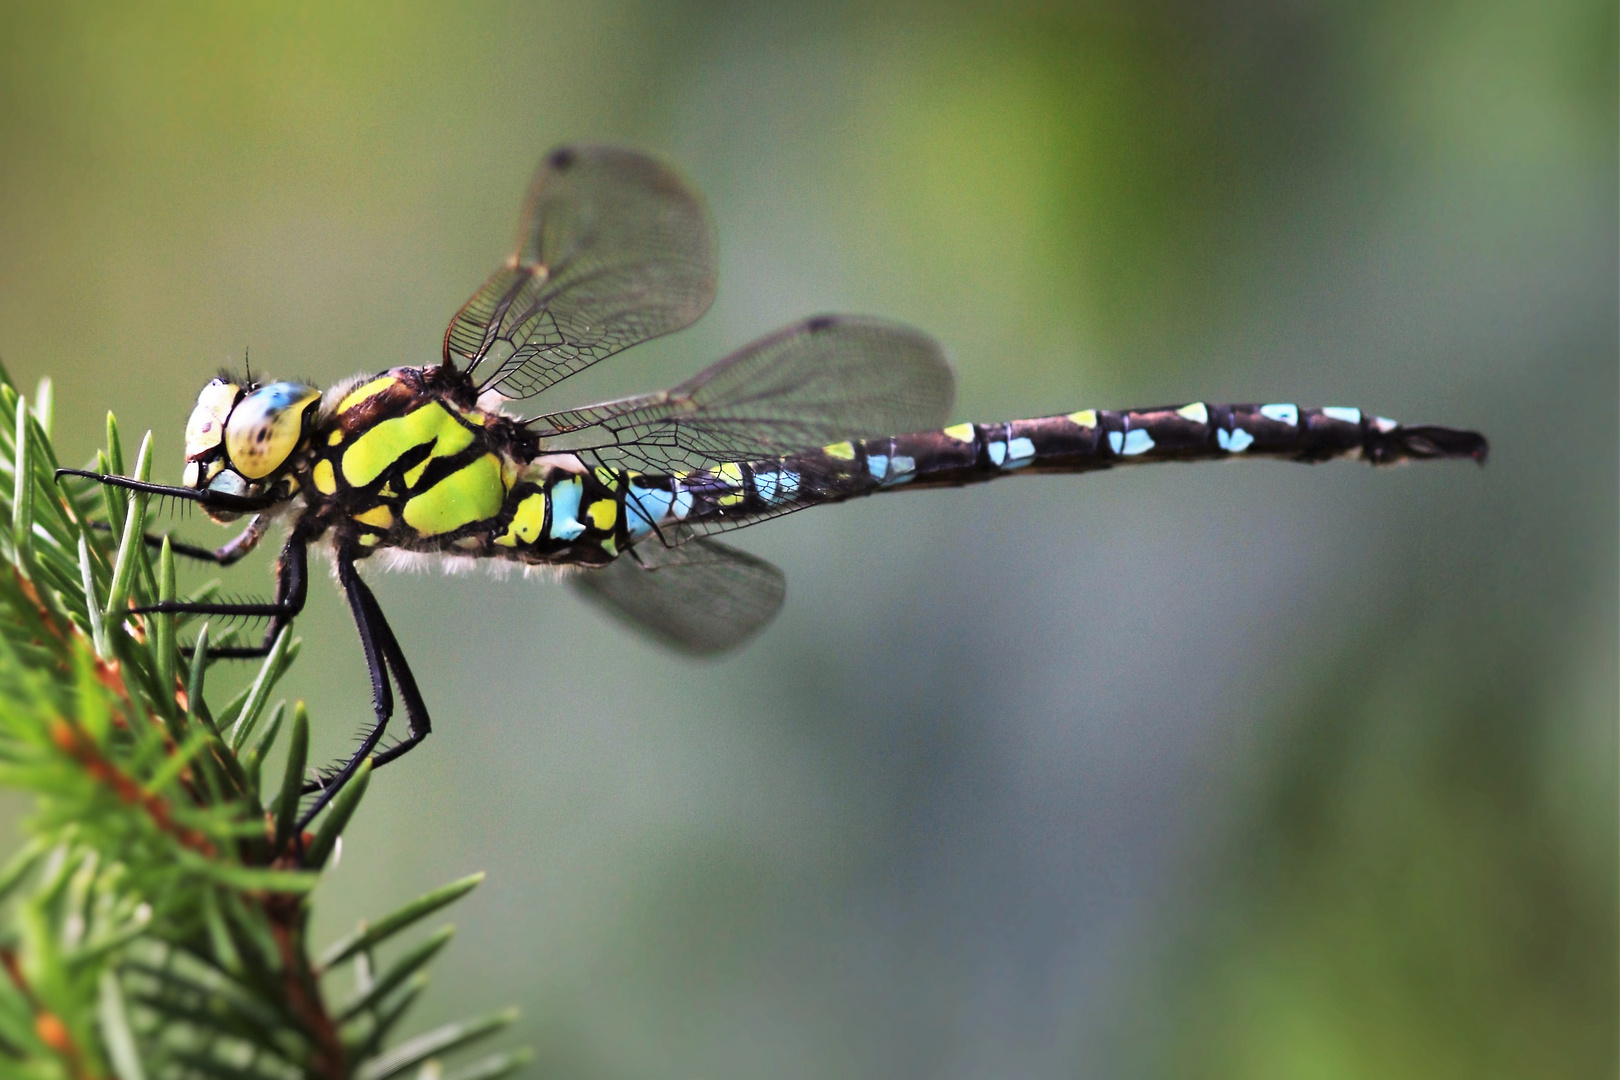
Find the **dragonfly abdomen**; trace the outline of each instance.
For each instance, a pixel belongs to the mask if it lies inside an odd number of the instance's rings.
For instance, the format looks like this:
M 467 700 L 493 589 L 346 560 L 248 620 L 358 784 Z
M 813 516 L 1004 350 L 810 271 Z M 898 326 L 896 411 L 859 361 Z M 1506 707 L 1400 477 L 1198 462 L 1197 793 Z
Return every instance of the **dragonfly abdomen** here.
M 811 451 L 664 476 L 626 474 L 625 524 L 628 542 L 682 524 L 712 529 L 745 524 L 802 507 L 863 496 L 893 488 L 967 485 L 1018 473 L 1087 472 L 1140 463 L 1266 457 L 1309 462 L 1351 457 L 1379 465 L 1426 458 L 1469 457 L 1483 462 L 1489 447 L 1477 433 L 1435 426 L 1406 426 L 1347 407 L 1306 408 L 1290 404 L 1201 404 L 1121 411 L 1097 410 L 987 424 L 963 423 L 942 429 L 836 443 Z
M 925 485 L 969 484 L 1016 472 L 1082 472 L 1150 462 L 1270 457 L 1306 462 L 1346 458 L 1381 464 L 1437 457 L 1470 457 L 1483 462 L 1488 447 L 1476 433 L 1431 426 L 1409 427 L 1346 407 L 1307 408 L 1289 404 L 1193 404 L 1136 410 L 1083 410 L 1075 413 L 986 424 L 961 424 L 942 430 L 862 442 L 861 449 L 867 460 L 887 458 L 880 487 L 912 482 Z

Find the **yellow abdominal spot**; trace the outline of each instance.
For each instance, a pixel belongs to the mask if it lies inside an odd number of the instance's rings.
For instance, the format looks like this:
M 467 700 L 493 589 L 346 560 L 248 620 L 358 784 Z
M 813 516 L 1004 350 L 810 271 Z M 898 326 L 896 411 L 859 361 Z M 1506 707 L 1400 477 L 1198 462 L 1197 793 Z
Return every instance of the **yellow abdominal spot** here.
M 398 377 L 391 375 L 384 375 L 370 381 L 359 387 L 345 397 L 340 403 L 336 411 L 340 414 L 349 410 L 359 405 L 387 389 L 398 382 Z
M 328 495 L 334 494 L 336 490 L 336 484 L 334 472 L 331 460 L 321 459 L 314 466 L 312 472 L 312 479 L 315 487 L 320 493 Z
M 363 524 L 371 525 L 384 530 L 391 528 L 394 523 L 394 516 L 390 508 L 385 505 L 378 505 L 370 510 L 354 515 L 354 520 Z
M 612 530 L 617 518 L 617 505 L 615 501 L 603 499 L 592 503 L 587 509 L 586 513 L 594 526 L 600 531 L 606 532 Z
M 975 435 L 974 425 L 970 423 L 961 423 L 943 429 L 943 433 L 951 439 L 962 442 L 973 442 Z
M 611 470 L 599 466 L 593 470 L 595 478 L 605 487 L 612 491 L 616 491 L 618 487 L 618 475 Z
M 342 442 L 344 435 L 343 431 L 339 430 L 334 430 L 328 437 L 327 446 L 336 446 Z
M 427 443 L 434 443 L 429 458 L 450 456 L 470 446 L 475 435 L 438 402 L 431 402 L 409 413 L 382 421 L 360 435 L 342 456 L 343 475 L 352 486 L 361 487 L 367 485 L 411 448 Z M 420 477 L 420 471 L 412 471 L 411 484 Z
M 1097 416 L 1094 408 L 1068 414 L 1067 418 L 1079 427 L 1088 428 L 1094 428 L 1097 424 Z
M 544 527 L 546 511 L 546 495 L 537 492 L 525 498 L 519 503 L 507 532 L 494 541 L 497 545 L 512 547 L 519 543 L 532 544 L 541 533 Z
M 450 532 L 472 523 L 493 517 L 499 512 L 504 496 L 499 462 L 494 454 L 485 454 L 407 501 L 403 510 L 404 522 L 420 535 L 429 536 Z
M 831 457 L 843 460 L 853 460 L 855 455 L 854 447 L 851 442 L 845 441 L 825 446 L 822 451 Z
M 713 474 L 721 481 L 731 487 L 742 488 L 743 474 L 740 464 L 733 462 L 727 462 L 719 465 Z M 740 490 L 718 497 L 716 501 L 718 506 L 733 506 L 744 502 L 745 495 L 743 491 Z M 853 448 L 850 446 L 850 454 L 853 455 Z M 830 452 L 834 448 L 825 448 Z M 848 447 L 847 443 L 842 445 Z

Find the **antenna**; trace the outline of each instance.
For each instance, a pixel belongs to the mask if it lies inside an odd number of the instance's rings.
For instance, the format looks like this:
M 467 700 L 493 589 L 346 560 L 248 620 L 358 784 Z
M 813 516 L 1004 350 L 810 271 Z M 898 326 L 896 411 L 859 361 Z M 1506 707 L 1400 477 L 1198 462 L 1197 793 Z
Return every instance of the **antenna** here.
M 245 382 L 251 387 L 253 384 L 249 354 L 250 346 L 244 345 L 244 352 Z

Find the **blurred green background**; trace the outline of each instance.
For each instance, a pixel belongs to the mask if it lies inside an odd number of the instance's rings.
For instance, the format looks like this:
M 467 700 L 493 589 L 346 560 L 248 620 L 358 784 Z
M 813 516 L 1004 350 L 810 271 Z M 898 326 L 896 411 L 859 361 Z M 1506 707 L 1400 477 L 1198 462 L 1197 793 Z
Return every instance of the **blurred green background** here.
M 371 575 L 434 708 L 436 736 L 380 778 L 323 897 L 322 937 L 455 874 L 489 869 L 417 1022 L 518 1002 L 548 1077 L 1592 1077 L 1616 1075 L 1617 288 L 1616 10 L 1601 0 L 1322 4 L 1301 2 L 719 4 L 576 2 L 545 4 L 20 4 L 0 6 L 0 352 L 20 382 L 56 379 L 59 445 L 75 461 L 93 452 L 106 408 L 158 438 L 160 480 L 178 478 L 183 424 L 200 383 L 250 346 L 255 371 L 317 380 L 436 359 L 445 321 L 509 249 L 520 198 L 538 155 L 561 140 L 617 140 L 662 153 L 708 195 L 722 241 L 721 295 L 705 321 L 558 388 L 558 404 L 668 385 L 753 336 L 817 310 L 875 312 L 925 326 L 949 345 L 960 372 L 959 419 L 1201 399 L 1359 405 L 1390 416 L 1482 428 L 1494 441 L 1490 466 L 1165 468 L 885 498 L 795 516 L 740 536 L 790 574 L 784 616 L 744 654 L 707 666 L 667 657 L 542 581 Z M 315 589 L 289 691 L 308 696 L 324 753 L 339 754 L 369 711 L 363 660 L 335 589 Z M 229 575 L 242 592 L 269 588 L 268 554 Z M 195 518 L 177 526 L 190 539 L 224 535 Z

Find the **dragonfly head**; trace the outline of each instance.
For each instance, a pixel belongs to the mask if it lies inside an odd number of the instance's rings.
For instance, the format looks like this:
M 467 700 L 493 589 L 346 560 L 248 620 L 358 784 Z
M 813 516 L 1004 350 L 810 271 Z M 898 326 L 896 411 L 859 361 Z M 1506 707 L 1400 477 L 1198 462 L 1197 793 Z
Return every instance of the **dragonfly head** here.
M 262 494 L 285 476 L 288 497 L 296 490 L 287 468 L 299 450 L 307 445 L 322 394 L 315 387 L 293 382 L 279 382 L 261 386 L 241 383 L 227 376 L 212 379 L 202 390 L 186 427 L 184 487 L 248 496 Z M 236 518 L 236 513 L 208 510 L 211 517 L 222 523 Z

